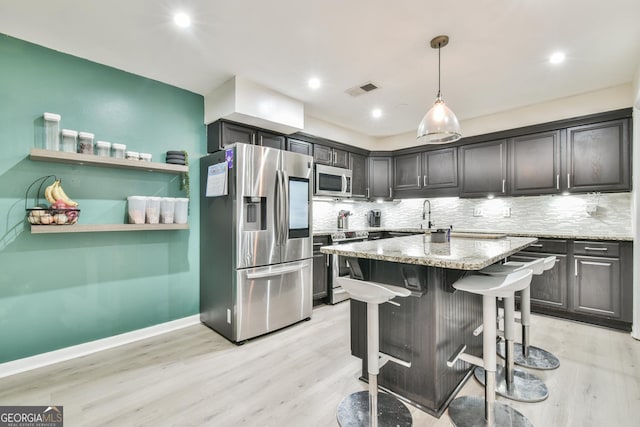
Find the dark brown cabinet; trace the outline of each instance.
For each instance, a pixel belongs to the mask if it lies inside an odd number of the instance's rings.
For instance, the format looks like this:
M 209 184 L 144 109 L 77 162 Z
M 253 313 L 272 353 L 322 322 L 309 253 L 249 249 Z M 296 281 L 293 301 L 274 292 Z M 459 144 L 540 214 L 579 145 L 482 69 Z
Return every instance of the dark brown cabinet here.
M 561 145 L 560 130 L 517 137 L 510 139 L 508 144 L 510 177 L 509 182 L 511 195 L 532 195 L 561 193 Z
M 531 304 L 535 311 L 535 306 L 550 308 L 563 311 L 568 308 L 567 291 L 567 243 L 565 240 L 559 241 L 551 241 L 542 239 L 533 247 L 527 248 L 527 251 L 517 253 L 509 258 L 510 261 L 529 262 L 539 258 L 545 258 L 552 255 L 556 256 L 556 263 L 554 267 L 538 276 L 534 276 L 531 280 Z M 551 253 L 550 251 L 560 249 L 562 253 Z M 541 250 L 541 253 L 532 252 L 536 250 Z
M 531 295 L 532 311 L 628 330 L 632 320 L 632 299 L 633 287 L 632 283 L 633 259 L 632 242 L 600 241 L 569 241 L 557 239 L 540 239 L 524 251 L 511 256 L 509 260 L 525 262 L 551 255 L 556 255 L 556 264 L 554 268 L 532 278 L 531 287 Z
M 286 149 L 286 138 L 282 135 L 234 123 L 222 121 L 217 121 L 207 126 L 207 148 L 208 152 L 213 152 L 222 149 L 231 144 L 236 143 L 255 144 L 271 148 Z
M 284 150 L 286 147 L 286 138 L 282 135 L 275 134 L 269 133 L 262 131 L 257 131 L 257 145 Z
M 421 161 L 422 153 L 416 153 L 414 154 L 408 154 L 394 157 L 394 183 L 393 188 L 400 191 L 404 190 L 419 189 L 421 188 L 422 174 Z
M 507 160 L 506 156 L 507 150 L 507 143 L 505 139 L 500 140 L 473 144 L 459 147 L 461 182 L 460 195 L 464 197 L 477 197 L 501 195 L 506 195 L 508 190 L 506 179 Z
M 329 255 L 320 252 L 320 247 L 325 246 L 329 244 L 329 236 L 314 236 L 313 241 L 313 292 L 313 300 L 319 300 L 328 296 L 329 261 Z
M 630 150 L 629 119 L 617 120 L 567 128 L 567 161 L 566 165 L 567 187 L 570 192 L 617 191 L 630 190 Z
M 393 165 L 391 157 L 369 157 L 369 198 L 374 199 L 389 199 L 393 198 Z
M 349 152 L 319 144 L 314 144 L 313 149 L 313 154 L 315 163 L 325 164 L 337 167 L 345 168 L 349 168 Z
M 368 167 L 367 160 L 365 156 L 353 153 L 349 153 L 349 167 L 352 171 L 352 197 L 357 198 L 367 198 L 368 176 Z
M 312 156 L 313 154 L 313 146 L 311 143 L 292 138 L 287 138 L 287 150 L 289 151 L 307 155 Z

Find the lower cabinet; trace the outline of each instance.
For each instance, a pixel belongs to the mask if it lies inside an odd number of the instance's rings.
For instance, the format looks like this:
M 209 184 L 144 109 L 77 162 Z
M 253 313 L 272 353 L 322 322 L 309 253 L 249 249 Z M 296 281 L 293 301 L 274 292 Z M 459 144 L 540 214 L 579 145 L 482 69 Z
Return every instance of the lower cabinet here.
M 628 330 L 632 321 L 632 294 L 633 290 L 632 277 L 633 259 L 631 242 L 590 241 L 571 241 L 551 239 L 541 239 L 524 251 L 511 256 L 509 260 L 526 262 L 552 255 L 556 255 L 556 265 L 551 269 L 538 276 L 534 276 L 531 283 L 531 297 L 532 311 Z
M 329 259 L 330 255 L 324 254 L 320 252 L 320 247 L 325 246 L 329 244 L 329 236 L 314 236 L 313 241 L 313 246 L 314 250 L 313 255 L 313 301 L 319 300 L 328 296 L 329 263 Z

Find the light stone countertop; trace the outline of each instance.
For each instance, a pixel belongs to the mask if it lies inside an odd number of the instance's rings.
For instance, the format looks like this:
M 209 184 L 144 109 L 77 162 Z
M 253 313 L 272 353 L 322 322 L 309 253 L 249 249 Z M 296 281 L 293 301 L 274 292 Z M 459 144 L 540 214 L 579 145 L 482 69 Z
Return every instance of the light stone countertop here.
M 452 232 L 454 237 L 456 233 L 474 233 L 501 234 L 520 237 L 529 237 L 559 239 L 582 240 L 609 241 L 633 241 L 633 236 L 624 234 L 619 234 L 613 233 L 605 235 L 595 235 L 589 234 L 587 230 L 578 234 L 549 231 L 545 232 L 527 231 L 517 230 L 519 231 L 489 230 L 455 229 Z M 328 235 L 338 231 L 358 231 L 379 232 L 387 231 L 396 232 L 405 232 L 428 233 L 428 230 L 418 228 L 404 227 L 362 227 L 358 228 L 352 228 L 345 230 L 332 229 L 330 230 L 313 230 L 313 235 L 317 236 L 324 235 Z
M 369 241 L 328 246 L 324 246 L 320 249 L 322 253 L 393 262 L 465 270 L 479 270 L 521 250 L 536 242 L 536 238 L 509 236 L 498 239 L 452 237 L 449 243 L 432 243 L 430 234 L 422 234 Z

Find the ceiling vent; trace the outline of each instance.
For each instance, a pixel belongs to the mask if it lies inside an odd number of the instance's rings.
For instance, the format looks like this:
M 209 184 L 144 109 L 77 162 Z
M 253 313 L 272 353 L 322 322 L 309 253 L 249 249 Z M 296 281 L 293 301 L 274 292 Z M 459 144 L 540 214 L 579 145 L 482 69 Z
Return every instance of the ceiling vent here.
M 345 92 L 354 97 L 356 97 L 369 92 L 379 89 L 379 86 L 370 81 L 355 87 L 345 90 L 347 91 Z

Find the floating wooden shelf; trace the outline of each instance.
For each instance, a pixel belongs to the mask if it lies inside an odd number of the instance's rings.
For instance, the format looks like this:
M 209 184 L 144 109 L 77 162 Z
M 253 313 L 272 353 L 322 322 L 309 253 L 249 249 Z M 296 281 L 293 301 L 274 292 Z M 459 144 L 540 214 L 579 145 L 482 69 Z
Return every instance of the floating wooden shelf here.
M 31 234 L 37 234 L 60 233 L 75 233 L 98 232 L 136 231 L 159 231 L 178 230 L 189 229 L 188 224 L 75 224 L 71 225 L 31 225 Z
M 179 173 L 188 172 L 188 166 L 169 164 L 154 162 L 147 162 L 135 160 L 119 159 L 94 155 L 49 150 L 32 148 L 30 152 L 30 159 L 38 161 L 87 165 L 102 167 L 145 170 L 154 172 L 169 173 Z

